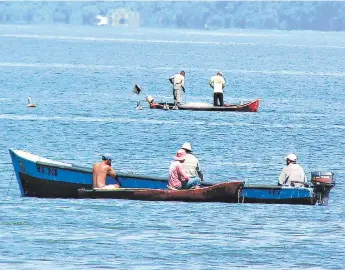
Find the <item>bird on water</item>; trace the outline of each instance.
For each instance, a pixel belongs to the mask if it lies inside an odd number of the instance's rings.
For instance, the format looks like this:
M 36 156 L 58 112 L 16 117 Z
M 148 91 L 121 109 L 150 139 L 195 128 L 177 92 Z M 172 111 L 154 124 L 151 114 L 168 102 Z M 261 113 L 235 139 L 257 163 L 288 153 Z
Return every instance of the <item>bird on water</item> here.
M 31 98 L 32 97 L 28 97 L 28 102 L 27 107 L 36 107 L 36 104 L 34 103 L 32 103 Z

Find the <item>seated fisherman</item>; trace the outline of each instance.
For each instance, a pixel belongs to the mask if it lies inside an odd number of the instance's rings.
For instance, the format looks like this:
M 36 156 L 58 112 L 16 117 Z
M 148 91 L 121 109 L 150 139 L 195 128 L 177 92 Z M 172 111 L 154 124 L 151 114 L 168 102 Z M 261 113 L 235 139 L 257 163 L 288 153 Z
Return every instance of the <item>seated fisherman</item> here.
M 109 189 L 120 188 L 120 184 L 117 179 L 115 170 L 111 167 L 111 163 L 112 159 L 110 154 L 105 154 L 103 155 L 102 156 L 102 161 L 98 162 L 93 165 L 93 189 Z M 114 178 L 115 182 L 115 184 L 107 185 L 105 184 L 107 175 L 108 175 Z
M 183 183 L 183 188 L 189 189 L 192 188 L 200 188 L 200 182 L 204 180 L 203 178 L 203 174 L 200 168 L 200 164 L 198 159 L 192 152 L 192 148 L 190 142 L 186 142 L 182 145 L 181 149 L 184 149 L 186 152 L 186 156 L 185 160 L 182 164 L 183 169 L 184 171 L 191 179 Z
M 186 155 L 186 154 L 185 150 L 181 149 L 180 148 L 177 152 L 176 156 L 174 157 L 174 161 L 172 161 L 169 170 L 169 177 L 168 188 L 171 189 L 181 189 L 182 187 L 182 183 L 191 179 L 184 172 L 181 164 L 185 161 Z
M 295 154 L 291 153 L 285 157 L 287 166 L 282 170 L 280 175 L 279 178 L 278 185 L 281 186 L 287 186 L 302 187 L 305 185 L 306 181 L 306 176 L 303 168 L 298 164 L 296 164 L 297 160 L 297 156 Z

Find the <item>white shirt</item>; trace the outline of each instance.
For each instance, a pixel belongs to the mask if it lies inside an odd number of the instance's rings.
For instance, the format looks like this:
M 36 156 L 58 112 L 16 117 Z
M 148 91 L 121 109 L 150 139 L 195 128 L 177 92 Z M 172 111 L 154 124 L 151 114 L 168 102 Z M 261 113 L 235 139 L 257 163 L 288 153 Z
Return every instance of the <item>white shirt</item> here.
M 174 80 L 173 81 L 173 86 L 175 90 L 179 90 L 183 87 L 182 86 L 184 87 L 184 76 L 178 73 L 176 74 L 175 74 L 168 79 Z
M 188 153 L 185 160 L 182 164 L 182 167 L 185 173 L 191 178 L 198 176 L 198 172 L 202 171 L 200 169 L 200 167 L 199 160 L 192 154 Z
M 279 180 L 279 184 L 284 185 L 291 185 L 291 182 L 302 182 L 302 183 L 306 182 L 306 178 L 305 173 L 302 167 L 298 164 L 291 163 L 283 169 L 280 175 Z M 303 186 L 303 185 L 299 183 L 295 183 L 295 186 Z
M 216 76 L 212 76 L 209 83 L 213 84 L 214 93 L 223 93 L 223 89 L 225 86 L 225 81 L 223 77 L 224 76 L 217 75 Z

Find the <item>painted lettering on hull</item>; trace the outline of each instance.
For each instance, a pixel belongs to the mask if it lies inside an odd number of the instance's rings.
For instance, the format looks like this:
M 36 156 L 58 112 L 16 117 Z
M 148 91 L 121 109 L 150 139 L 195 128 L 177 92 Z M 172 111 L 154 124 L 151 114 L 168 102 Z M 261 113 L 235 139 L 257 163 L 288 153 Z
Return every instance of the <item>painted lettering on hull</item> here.
M 36 163 L 37 172 L 40 173 L 44 174 L 45 175 L 52 176 L 56 176 L 58 175 L 57 170 L 58 169 L 50 167 L 37 164 Z
M 281 190 L 279 189 L 272 189 L 268 190 L 268 193 L 274 195 L 278 195 L 279 197 Z

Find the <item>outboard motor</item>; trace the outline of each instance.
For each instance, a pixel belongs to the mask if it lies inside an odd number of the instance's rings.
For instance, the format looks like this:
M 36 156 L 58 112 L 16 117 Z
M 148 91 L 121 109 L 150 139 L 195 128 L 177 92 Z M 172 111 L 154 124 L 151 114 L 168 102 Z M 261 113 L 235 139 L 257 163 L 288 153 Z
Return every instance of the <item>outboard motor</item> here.
M 328 205 L 329 195 L 330 191 L 335 185 L 335 181 L 333 177 L 334 174 L 331 172 L 313 171 L 315 172 L 311 172 L 311 182 L 313 185 L 314 191 L 314 195 L 319 205 Z

